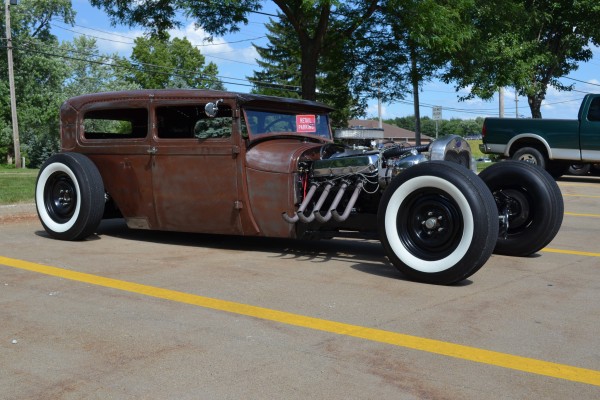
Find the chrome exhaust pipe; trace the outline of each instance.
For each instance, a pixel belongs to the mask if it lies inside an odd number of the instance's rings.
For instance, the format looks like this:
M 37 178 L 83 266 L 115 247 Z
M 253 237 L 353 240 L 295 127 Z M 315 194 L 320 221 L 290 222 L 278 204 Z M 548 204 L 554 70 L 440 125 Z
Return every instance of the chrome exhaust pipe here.
M 310 188 L 306 196 L 302 202 L 297 212 L 294 212 L 294 214 L 291 218 L 286 212 L 282 212 L 282 216 L 285 221 L 291 224 L 297 222 L 300 218 L 298 214 L 303 213 L 308 204 L 312 198 L 316 190 L 319 185 L 318 183 L 313 183 Z
M 336 209 L 344 194 L 348 186 L 348 182 L 342 182 L 341 186 L 336 195 L 326 214 L 321 216 L 320 212 L 316 211 L 313 213 L 317 221 L 321 223 L 324 223 L 330 220 L 332 216 L 332 211 L 336 210 Z
M 305 216 L 303 212 L 298 212 L 299 219 L 304 223 L 308 223 L 312 222 L 315 218 L 315 214 L 319 211 L 329 194 L 330 190 L 333 185 L 331 183 L 327 183 L 312 212 L 309 216 Z
M 343 214 L 340 216 L 336 209 L 332 213 L 333 217 L 336 221 L 341 222 L 345 221 L 349 216 L 352 208 L 353 208 L 362 189 L 364 184 L 361 179 L 357 184 L 357 185 L 345 209 Z

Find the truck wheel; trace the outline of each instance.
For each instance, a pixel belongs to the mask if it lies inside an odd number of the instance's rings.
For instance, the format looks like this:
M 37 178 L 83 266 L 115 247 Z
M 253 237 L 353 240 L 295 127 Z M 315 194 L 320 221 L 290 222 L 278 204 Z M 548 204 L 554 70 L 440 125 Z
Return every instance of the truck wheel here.
M 546 168 L 546 162 L 545 158 L 540 151 L 535 148 L 531 147 L 524 147 L 519 149 L 513 154 L 512 158 L 513 160 L 524 161 L 538 166 L 544 169 Z
M 568 167 L 568 173 L 569 175 L 582 176 L 586 175 L 590 172 L 591 168 L 591 164 L 573 164 Z
M 515 256 L 525 256 L 535 253 L 547 245 L 555 236 L 561 227 L 564 211 L 564 205 L 562 195 L 558 186 L 553 178 L 543 169 L 527 163 L 512 161 L 504 161 L 491 166 L 482 171 L 479 175 L 488 186 L 495 199 L 500 216 L 508 215 L 508 229 L 502 228 L 495 248 L 494 253 Z
M 90 159 L 78 153 L 60 153 L 52 156 L 43 164 L 37 178 L 35 194 L 37 212 L 44 229 L 54 238 L 64 240 L 81 240 L 92 234 L 99 224 L 104 211 L 104 189 L 101 175 Z
M 432 284 L 451 284 L 465 279 L 475 273 L 491 256 L 498 235 L 498 226 L 496 205 L 490 192 L 478 176 L 464 167 L 452 162 L 434 161 L 413 166 L 396 177 L 387 188 L 382 197 L 378 213 L 377 222 L 382 244 L 390 261 L 401 272 L 411 279 Z

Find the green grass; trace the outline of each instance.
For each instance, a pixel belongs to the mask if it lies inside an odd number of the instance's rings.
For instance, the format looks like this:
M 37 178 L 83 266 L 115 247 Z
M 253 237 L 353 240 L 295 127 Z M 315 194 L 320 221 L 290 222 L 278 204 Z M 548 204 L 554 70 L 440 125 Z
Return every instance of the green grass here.
M 477 159 L 486 156 L 481 152 L 478 145 L 482 144 L 482 140 L 470 140 L 466 142 L 468 142 L 471 148 L 472 155 Z
M 468 142 L 471 148 L 472 156 L 476 159 L 480 158 L 485 157 L 491 158 L 490 155 L 485 154 L 480 151 L 479 146 L 481 143 L 482 145 L 482 140 L 469 140 Z M 494 163 L 488 163 L 478 162 L 477 165 L 477 171 L 480 172 Z M 492 160 L 494 160 L 493 157 Z
M 12 166 L 0 165 L 0 204 L 5 204 L 28 203 L 34 202 L 34 196 L 35 184 L 38 172 L 38 169 L 16 169 Z

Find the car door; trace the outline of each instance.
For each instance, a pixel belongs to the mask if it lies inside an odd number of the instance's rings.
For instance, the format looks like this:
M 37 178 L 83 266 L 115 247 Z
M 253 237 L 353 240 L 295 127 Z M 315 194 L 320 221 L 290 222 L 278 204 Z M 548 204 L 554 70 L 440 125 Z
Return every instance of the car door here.
M 152 179 L 156 216 L 160 229 L 193 232 L 232 234 L 242 234 L 239 210 L 237 168 L 239 149 L 233 130 L 233 103 L 221 102 L 218 106 L 218 114 L 214 117 L 208 117 L 204 111 L 207 101 L 197 101 L 193 103 L 158 103 L 153 107 L 155 145 L 152 149 Z
M 92 102 L 84 107 L 80 114 L 78 142 L 78 151 L 89 157 L 100 171 L 107 196 L 118 208 L 130 228 L 143 229 L 157 229 L 157 224 L 153 202 L 150 148 L 153 144 L 149 129 L 149 120 L 148 103 L 144 100 L 110 99 L 110 101 Z

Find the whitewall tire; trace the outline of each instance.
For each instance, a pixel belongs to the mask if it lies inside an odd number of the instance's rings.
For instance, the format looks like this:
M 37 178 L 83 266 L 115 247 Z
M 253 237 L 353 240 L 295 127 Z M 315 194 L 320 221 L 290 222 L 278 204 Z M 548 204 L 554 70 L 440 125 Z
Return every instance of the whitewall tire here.
M 101 177 L 96 167 L 89 158 L 77 153 L 61 153 L 51 156 L 41 167 L 36 183 L 35 196 L 37 212 L 44 229 L 54 238 L 65 240 L 80 240 L 89 236 L 94 232 L 102 218 L 104 210 L 104 190 Z
M 382 243 L 391 262 L 410 279 L 437 284 L 451 284 L 465 279 L 477 271 L 489 258 L 494 247 L 498 233 L 498 215 L 494 200 L 488 188 L 474 173 L 457 164 L 449 162 L 426 162 L 412 167 L 395 178 L 385 192 L 382 198 L 378 215 L 378 226 Z

